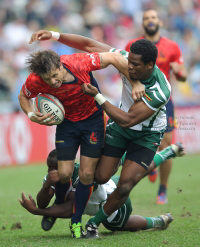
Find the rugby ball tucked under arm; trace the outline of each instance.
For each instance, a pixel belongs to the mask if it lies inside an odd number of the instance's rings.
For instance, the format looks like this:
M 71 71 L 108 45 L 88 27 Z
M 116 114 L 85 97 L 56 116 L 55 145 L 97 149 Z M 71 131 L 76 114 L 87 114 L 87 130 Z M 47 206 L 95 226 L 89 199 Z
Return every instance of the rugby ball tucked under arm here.
M 65 114 L 65 111 L 63 106 L 61 102 L 55 97 L 49 94 L 38 94 L 34 101 L 34 110 L 42 113 L 45 115 L 52 112 L 53 118 L 52 120 L 56 122 L 53 124 L 57 125 L 63 122 Z

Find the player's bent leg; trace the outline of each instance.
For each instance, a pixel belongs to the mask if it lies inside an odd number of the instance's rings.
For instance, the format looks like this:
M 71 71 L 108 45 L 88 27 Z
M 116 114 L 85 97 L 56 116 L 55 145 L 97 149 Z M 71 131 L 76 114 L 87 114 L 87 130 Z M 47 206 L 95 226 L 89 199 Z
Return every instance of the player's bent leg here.
M 74 168 L 74 160 L 58 160 L 58 174 L 60 178 L 60 182 L 63 184 L 67 183 L 70 179 L 72 176 Z
M 77 143 L 72 146 L 61 146 L 61 143 L 57 143 L 59 141 L 56 141 L 56 146 L 58 163 L 58 173 L 60 178 L 60 182 L 63 184 L 69 181 L 72 176 L 74 168 L 74 162 L 79 145 Z
M 121 148 L 110 145 L 106 143 L 105 146 L 102 151 L 102 154 L 97 164 L 97 166 L 95 172 L 95 182 L 98 184 L 105 184 L 111 177 L 116 171 L 119 164 L 120 159 L 123 155 L 126 149 L 127 148 Z
M 169 177 L 172 167 L 172 159 L 169 159 L 167 160 L 161 164 L 160 169 L 160 185 L 156 201 L 156 204 L 162 204 L 160 205 L 166 204 L 168 203 L 167 192 L 167 186 Z M 171 131 L 167 132 L 165 132 L 164 137 L 161 144 L 160 149 L 161 150 L 165 149 L 166 148 L 170 145 L 171 145 L 173 132 Z
M 101 153 L 101 148 L 92 148 L 87 145 L 87 143 L 82 142 L 81 149 L 80 165 L 79 174 L 79 182 L 77 186 L 75 196 L 74 213 L 73 213 L 71 222 L 70 229 L 72 233 L 72 237 L 77 238 L 83 238 L 85 237 L 82 226 L 81 222 L 83 213 L 92 193 L 93 189 L 94 181 L 94 172 L 96 165 Z

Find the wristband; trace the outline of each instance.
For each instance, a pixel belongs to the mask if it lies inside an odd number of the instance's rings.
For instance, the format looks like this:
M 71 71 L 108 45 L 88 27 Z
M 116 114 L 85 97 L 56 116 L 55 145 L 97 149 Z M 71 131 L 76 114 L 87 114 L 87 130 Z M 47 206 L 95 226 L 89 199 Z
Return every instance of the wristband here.
M 103 95 L 99 93 L 93 98 L 99 103 L 97 104 L 102 105 L 106 100 L 103 96 Z
M 28 112 L 28 114 L 27 114 L 29 119 L 33 116 L 37 116 L 33 113 L 35 112 Z
M 60 37 L 60 33 L 52 31 L 50 31 L 52 35 L 51 39 L 56 40 L 58 40 Z

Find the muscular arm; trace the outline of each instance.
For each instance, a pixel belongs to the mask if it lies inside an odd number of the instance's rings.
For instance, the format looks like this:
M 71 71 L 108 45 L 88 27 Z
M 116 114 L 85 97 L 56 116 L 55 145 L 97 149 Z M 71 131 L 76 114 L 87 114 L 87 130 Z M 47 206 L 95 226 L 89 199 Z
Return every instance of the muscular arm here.
M 128 113 L 123 111 L 110 103 L 106 101 L 102 104 L 101 105 L 102 107 L 110 118 L 119 125 L 123 128 L 128 128 L 136 125 L 142 122 L 147 119 L 155 113 L 155 111 L 154 111 L 147 106 L 142 100 L 139 101 L 134 103 L 130 108 L 128 112 Z M 90 84 L 83 84 L 82 87 L 84 93 L 93 97 L 95 97 L 98 93 L 98 89 L 93 86 Z
M 40 191 L 38 192 L 37 197 L 36 196 L 38 208 L 42 208 L 40 209 L 46 208 L 49 204 L 54 194 L 54 192 L 52 188 L 51 189 L 51 185 L 48 184 L 48 181 L 46 181 Z
M 23 198 L 19 199 L 21 205 L 29 212 L 34 215 L 40 215 L 49 217 L 62 218 L 71 218 L 72 214 L 75 196 L 75 192 L 70 192 L 65 203 L 57 205 L 54 205 L 47 208 L 41 209 L 42 208 L 37 208 L 34 200 L 31 195 L 29 195 L 29 199 L 27 198 L 26 197 L 24 192 L 22 193 L 22 197 Z
M 128 113 L 125 112 L 113 105 L 107 101 L 103 104 L 101 105 L 102 107 L 110 118 L 120 126 L 123 128 L 128 128 L 136 125 L 142 122 L 147 119 L 155 113 L 155 111 L 154 111 L 147 106 L 142 100 L 139 101 L 134 103 L 129 110 Z
M 73 34 L 69 34 L 61 33 L 58 42 L 59 42 L 66 45 L 71 47 L 74 48 L 91 53 L 96 52 L 108 52 L 112 47 L 103 43 L 98 42 L 92 39 L 82 36 Z
M 83 36 L 72 34 L 70 34 L 60 33 L 60 37 L 57 41 L 68 46 L 74 48 L 91 53 L 96 52 L 108 52 L 111 48 L 111 47 L 107 45 L 96 41 L 89 38 L 87 38 Z M 31 44 L 36 41 L 39 40 L 48 40 L 52 38 L 52 36 L 51 32 L 44 30 L 39 30 L 32 35 L 29 43 Z
M 99 53 L 100 59 L 100 63 L 101 69 L 103 69 L 109 66 L 109 65 L 113 65 L 119 72 L 123 74 L 130 80 L 128 72 L 128 60 L 123 57 L 120 53 L 111 52 L 107 52 L 105 53 Z
M 25 95 L 21 89 L 19 96 L 18 94 L 18 97 L 21 109 L 22 109 L 27 116 L 28 112 L 32 112 L 33 110 L 33 104 L 32 99 L 28 99 Z

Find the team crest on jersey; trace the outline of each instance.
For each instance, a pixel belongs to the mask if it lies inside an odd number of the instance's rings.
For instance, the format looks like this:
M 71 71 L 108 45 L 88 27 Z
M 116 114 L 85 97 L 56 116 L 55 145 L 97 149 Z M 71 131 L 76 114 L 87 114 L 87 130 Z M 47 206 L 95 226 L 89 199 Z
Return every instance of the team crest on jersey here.
M 146 94 L 144 94 L 144 96 L 148 101 L 152 101 L 152 99 Z
M 96 132 L 92 132 L 90 135 L 90 143 L 92 144 L 96 144 L 98 141 L 97 137 L 97 133 Z
M 167 59 L 163 53 L 161 52 L 163 51 L 161 51 L 158 56 L 157 60 L 159 60 L 161 62 L 165 62 Z

